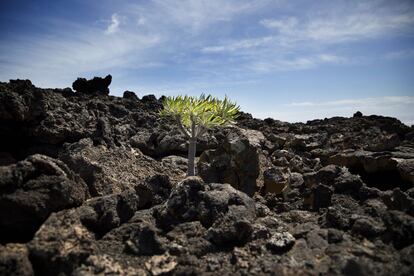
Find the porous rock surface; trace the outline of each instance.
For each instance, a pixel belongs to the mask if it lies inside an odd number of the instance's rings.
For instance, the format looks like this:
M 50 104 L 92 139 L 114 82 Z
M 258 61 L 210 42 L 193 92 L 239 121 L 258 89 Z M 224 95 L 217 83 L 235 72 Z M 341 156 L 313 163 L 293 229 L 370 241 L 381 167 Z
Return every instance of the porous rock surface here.
M 351 118 L 338 117 L 293 124 L 270 119 L 260 120 L 241 112 L 236 126 L 210 130 L 197 144 L 198 177 L 185 178 L 187 142 L 173 122 L 158 115 L 163 99 L 128 91 L 121 97 L 109 96 L 110 75 L 106 78 L 78 79 L 71 89 L 43 89 L 35 87 L 29 80 L 13 80 L 0 84 L 0 275 L 201 275 L 414 275 L 414 129 L 393 118 L 357 113 Z

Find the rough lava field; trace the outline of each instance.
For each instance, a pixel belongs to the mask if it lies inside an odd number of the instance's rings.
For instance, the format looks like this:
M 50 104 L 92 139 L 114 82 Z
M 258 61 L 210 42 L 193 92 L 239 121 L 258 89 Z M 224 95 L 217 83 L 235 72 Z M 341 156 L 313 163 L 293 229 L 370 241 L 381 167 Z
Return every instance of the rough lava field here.
M 198 177 L 186 177 L 187 144 L 174 122 L 158 116 L 163 101 L 151 95 L 144 96 L 126 90 L 122 98 L 109 95 L 110 76 L 91 80 L 79 79 L 73 83 L 73 89 L 43 89 L 35 87 L 29 80 L 11 80 L 0 85 L 0 275 L 300 275 L 414 275 L 414 129 L 393 118 L 356 113 L 352 118 L 337 117 L 300 123 L 287 123 L 272 119 L 259 120 L 246 113 L 240 115 L 236 126 L 210 130 L 197 144 Z

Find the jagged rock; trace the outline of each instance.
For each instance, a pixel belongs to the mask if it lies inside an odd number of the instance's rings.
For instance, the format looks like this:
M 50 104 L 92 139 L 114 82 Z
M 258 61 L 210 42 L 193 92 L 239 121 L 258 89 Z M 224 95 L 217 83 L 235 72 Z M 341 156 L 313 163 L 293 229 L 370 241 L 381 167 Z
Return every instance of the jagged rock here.
M 0 167 L 0 238 L 2 242 L 27 241 L 31 239 L 36 231 L 52 212 L 56 212 L 63 209 L 79 206 L 84 201 L 88 198 L 89 194 L 86 184 L 76 175 L 61 161 L 42 155 L 33 155 L 13 165 Z
M 224 217 L 218 218 L 212 226 L 208 230 L 207 235 L 207 239 L 219 246 L 224 246 L 222 247 L 237 245 L 242 245 L 251 239 L 253 230 L 252 224 L 254 217 L 246 216 L 246 207 L 241 205 L 230 205 L 228 210 Z
M 414 243 L 414 221 L 413 217 L 405 214 L 399 211 L 391 211 L 386 213 L 383 219 L 386 229 L 384 233 L 384 240 L 392 242 L 397 249 L 401 249 Z
M 176 167 L 185 172 L 187 172 L 188 163 L 188 159 L 180 156 L 171 155 L 163 158 L 162 159 L 162 163 L 165 164 Z
M 360 189 L 363 185 L 363 183 L 361 179 L 358 175 L 354 175 L 350 173 L 347 171 L 343 171 L 341 175 L 340 175 L 335 179 L 334 184 L 335 192 L 340 193 L 347 193 L 355 195 L 359 194 Z
M 202 256 L 210 252 L 214 252 L 214 248 L 210 241 L 205 238 L 207 229 L 198 221 L 194 221 L 190 222 L 182 223 L 176 226 L 170 231 L 166 235 L 170 242 L 168 247 L 170 252 L 175 255 L 179 256 L 189 254 L 198 256 Z
M 396 166 L 398 171 L 403 179 L 404 180 L 409 181 L 414 187 L 414 159 L 399 159 Z
M 163 107 L 162 103 L 162 99 L 158 100 L 157 99 L 154 95 L 146 95 L 142 97 L 141 102 L 145 104 L 148 108 L 148 109 L 153 110 L 156 112 L 157 112 Z
M 74 171 L 78 173 L 84 179 L 88 186 L 91 194 L 95 196 L 102 195 L 107 195 L 113 193 L 119 193 L 127 189 L 131 190 L 141 183 L 145 182 L 145 178 L 161 173 L 165 172 L 161 164 L 137 151 L 129 149 L 117 148 L 108 148 L 104 146 L 94 146 L 92 140 L 88 139 L 82 139 L 81 141 L 65 146 L 65 149 L 61 152 L 59 157 Z M 172 176 L 178 177 L 182 172 L 177 169 L 167 172 Z
M 75 270 L 72 274 L 74 276 L 104 275 L 134 276 L 146 276 L 147 274 L 145 270 L 143 269 L 128 267 L 123 267 L 120 263 L 115 261 L 110 256 L 103 254 L 105 255 L 92 255 L 87 258 L 84 264 Z
M 123 96 L 124 99 L 130 99 L 128 100 L 138 101 L 139 99 L 135 93 L 131 91 L 124 91 Z
M 150 203 L 145 206 L 151 205 L 149 206 L 160 204 L 166 200 L 167 200 L 170 194 L 172 187 L 172 185 L 168 176 L 160 174 L 156 174 L 147 178 L 144 182 L 139 185 L 135 188 L 139 194 L 143 194 L 141 201 L 146 200 Z M 145 192 L 148 190 L 149 194 Z
M 326 135 L 322 134 L 296 134 L 296 135 L 291 136 L 289 141 L 287 141 L 287 142 L 291 148 L 301 151 L 310 150 L 320 147 L 326 140 Z
M 111 83 L 112 79 L 112 75 L 108 75 L 104 78 L 96 77 L 90 80 L 86 80 L 85 78 L 78 78 L 74 83 L 73 81 L 72 87 L 76 92 L 84 94 L 97 94 L 108 95 L 109 93 L 109 88 L 108 88 Z
M 53 214 L 49 217 L 36 234 L 34 238 L 28 245 L 31 258 L 35 271 L 45 275 L 64 273 L 69 274 L 82 264 L 88 264 L 87 260 L 88 256 L 98 252 L 96 239 L 100 239 L 109 231 L 128 221 L 140 207 L 140 201 L 139 196 L 129 190 L 122 193 L 105 196 L 89 200 L 83 205 L 75 209 L 64 210 Z
M 311 187 L 320 183 L 322 183 L 329 186 L 334 184 L 334 180 L 338 177 L 341 172 L 341 168 L 337 166 L 331 165 L 329 165 L 322 168 L 316 172 L 308 173 L 304 174 L 303 176 L 305 183 L 308 187 Z
M 0 244 L 0 275 L 9 275 L 26 276 L 30 276 L 34 275 L 34 271 L 30 262 L 27 247 L 23 244 L 11 244 L 11 243 L 4 246 Z
M 161 232 L 154 226 L 150 224 L 144 223 L 138 226 L 138 228 L 131 237 L 127 240 L 126 245 L 126 249 L 127 251 L 137 255 L 145 255 L 149 256 L 163 254 L 166 250 L 166 245 L 168 242 L 165 238 L 161 237 Z
M 366 151 L 351 151 L 347 152 L 342 152 L 330 157 L 328 162 L 334 164 L 349 168 L 351 172 L 354 171 L 361 174 L 364 182 L 368 182 L 377 187 L 383 190 L 391 190 L 399 185 L 405 188 L 412 187 L 414 184 L 414 178 L 411 176 L 414 175 L 413 162 L 414 159 L 406 159 L 393 157 L 396 155 L 401 156 L 397 153 L 393 154 L 386 152 L 377 153 Z
M 382 151 L 387 151 L 392 150 L 399 146 L 401 143 L 400 139 L 398 135 L 394 133 L 395 134 L 388 134 L 380 135 L 373 139 L 372 143 L 366 146 L 365 149 L 369 151 L 379 152 Z
M 199 177 L 188 177 L 173 188 L 169 198 L 163 207 L 159 212 L 157 220 L 163 227 L 168 228 L 184 222 L 199 220 L 204 227 L 209 228 L 219 219 L 228 220 L 236 224 L 239 220 L 246 221 L 244 220 L 252 221 L 256 217 L 254 201 L 245 194 L 233 188 L 227 184 L 204 183 Z M 244 214 L 240 218 L 240 213 Z
M 159 275 L 163 275 L 169 273 L 170 273 L 174 270 L 177 265 L 177 263 L 175 257 L 167 254 L 163 254 L 165 255 L 158 255 L 154 256 L 147 262 L 145 264 L 146 269 L 152 273 L 150 274 L 156 276 Z
M 117 227 L 131 218 L 137 210 L 143 207 L 146 200 L 145 196 L 142 198 L 133 191 L 126 191 L 120 194 L 109 195 L 88 200 L 84 205 L 77 209 L 81 222 L 91 231 L 100 237 L 102 236 L 112 229 Z
M 53 213 L 46 221 L 28 244 L 30 255 L 30 259 L 34 269 L 40 275 L 57 275 L 61 273 L 69 275 L 74 270 L 82 264 L 88 257 L 96 252 L 96 246 L 94 242 L 94 236 L 81 222 L 78 214 L 76 210 L 66 210 L 58 213 Z
M 264 184 L 264 188 L 266 193 L 273 193 L 280 194 L 287 188 L 288 184 L 288 180 L 290 172 L 289 169 L 281 167 L 271 167 L 273 168 L 266 169 L 263 174 Z
M 357 112 L 353 114 L 354 119 L 355 118 L 359 118 L 363 117 L 363 114 L 359 111 L 357 111 Z
M 331 205 L 331 199 L 333 191 L 332 185 L 334 185 L 335 179 L 339 176 L 342 171 L 338 166 L 330 165 L 322 168 L 318 172 L 307 173 L 303 175 L 303 179 L 305 184 L 306 190 L 302 192 L 305 196 L 304 204 L 310 207 L 317 210 L 320 208 L 324 208 Z
M 354 222 L 352 226 L 352 231 L 361 235 L 368 238 L 379 236 L 382 232 L 384 232 L 385 228 L 382 223 L 368 217 L 358 217 Z
M 164 97 L 144 96 L 141 100 L 129 92 L 123 97 L 105 96 L 108 86 L 86 93 L 74 92 L 70 89 L 39 89 L 27 80 L 15 80 L 0 85 L 0 165 L 15 166 L 32 154 L 39 153 L 64 161 L 73 172 L 66 178 L 55 172 L 38 174 L 32 179 L 55 179 L 48 184 L 70 183 L 75 191 L 79 185 L 77 174 L 86 182 L 92 198 L 51 214 L 35 234 L 25 239 L 26 245 L 8 244 L 0 247 L 0 270 L 6 267 L 8 275 L 31 270 L 35 275 L 97 275 L 106 274 L 129 275 L 173 274 L 182 275 L 216 274 L 231 275 L 341 275 L 346 274 L 413 275 L 413 170 L 414 150 L 413 129 L 393 118 L 374 116 L 337 117 L 300 123 L 287 123 L 272 119 L 255 119 L 249 114 L 241 113 L 237 120 L 237 128 L 214 128 L 197 143 L 197 154 L 208 155 L 208 160 L 201 158 L 202 174 L 213 176 L 217 184 L 191 179 L 185 180 L 187 143 L 172 120 L 158 117 Z M 289 172 L 286 177 L 287 187 L 282 195 L 254 193 L 265 191 L 265 168 L 280 167 Z M 31 189 L 5 190 L 0 186 L 0 197 L 21 194 L 33 196 L 32 204 L 43 208 L 47 199 Z M 283 250 L 272 249 L 272 237 L 289 232 L 296 240 Z M 0 181 L 8 187 L 14 187 L 12 169 Z M 312 210 L 305 210 L 303 197 L 308 195 Z M 254 197 L 250 197 L 222 182 L 227 182 Z M 12 216 L 14 208 L 1 208 Z M 22 183 L 33 181 L 22 177 Z M 62 189 L 61 194 L 71 194 Z M 2 219 L 0 225 L 8 224 Z
M 282 232 L 280 233 L 276 233 L 267 241 L 266 246 L 269 249 L 276 253 L 281 253 L 291 248 L 295 242 L 295 238 L 288 232 Z
M 325 208 L 331 205 L 331 199 L 333 192 L 332 188 L 326 185 L 319 184 L 319 185 L 314 186 L 311 188 L 312 202 L 311 204 L 312 208 L 316 209 L 317 210 L 321 208 Z
M 337 243 L 342 241 L 343 239 L 343 232 L 337 229 L 331 228 L 329 228 L 328 231 L 328 242 L 331 243 Z
M 215 150 L 209 150 L 204 152 L 200 157 L 198 164 L 198 171 L 200 176 L 207 182 L 229 183 L 235 188 L 252 196 L 258 190 L 258 184 L 256 181 L 260 173 L 260 154 L 261 144 L 265 139 L 262 133 L 257 131 L 238 129 L 234 128 L 228 135 L 224 143 Z

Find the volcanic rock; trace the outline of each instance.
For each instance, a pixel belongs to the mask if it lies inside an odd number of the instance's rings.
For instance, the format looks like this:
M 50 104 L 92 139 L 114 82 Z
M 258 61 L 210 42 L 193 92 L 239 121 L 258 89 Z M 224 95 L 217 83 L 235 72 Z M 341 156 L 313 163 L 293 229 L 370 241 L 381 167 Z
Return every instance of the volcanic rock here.
M 0 238 L 2 242 L 16 242 L 27 241 L 31 239 L 33 235 L 50 214 L 57 211 L 81 205 L 89 196 L 87 187 L 80 177 L 73 173 L 62 161 L 41 155 L 33 155 L 18 163 L 0 168 Z
M 29 257 L 28 251 L 26 246 L 22 244 L 14 244 L 10 243 L 5 246 L 0 245 L 0 275 L 11 275 L 30 276 L 34 275 L 34 273 Z
M 198 171 L 201 177 L 207 182 L 229 183 L 235 188 L 252 196 L 258 189 L 258 184 L 256 181 L 260 173 L 260 154 L 261 144 L 265 139 L 262 133 L 257 131 L 238 129 L 235 128 L 229 133 L 224 142 L 217 149 L 205 151 L 200 157 L 198 164 Z
M 196 157 L 200 177 L 186 177 L 188 142 L 171 118 L 160 117 L 164 96 L 158 99 L 152 95 L 138 97 L 127 90 L 122 97 L 108 96 L 109 79 L 78 80 L 73 89 L 43 89 L 35 87 L 29 80 L 13 80 L 0 84 L 0 274 L 19 275 L 198 275 L 208 274 L 245 275 L 412 275 L 414 271 L 414 169 L 414 129 L 391 117 L 357 114 L 350 118 L 336 117 L 299 123 L 288 123 L 269 118 L 261 120 L 241 111 L 237 120 L 237 127 L 212 128 L 198 140 Z M 269 188 L 276 183 L 282 184 L 283 194 L 270 193 Z
M 78 78 L 72 85 L 73 88 L 76 92 L 84 94 L 97 94 L 108 95 L 109 93 L 109 88 L 108 88 L 111 83 L 112 79 L 112 75 L 108 75 L 104 78 L 96 77 L 90 80 L 86 80 L 85 78 Z

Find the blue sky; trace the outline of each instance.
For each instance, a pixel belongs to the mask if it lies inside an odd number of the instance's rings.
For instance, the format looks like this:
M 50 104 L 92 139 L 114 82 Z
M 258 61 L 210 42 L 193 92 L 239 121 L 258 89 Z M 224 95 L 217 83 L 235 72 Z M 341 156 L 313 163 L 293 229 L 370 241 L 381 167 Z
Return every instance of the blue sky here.
M 244 110 L 260 118 L 273 117 L 280 120 L 293 122 L 335 116 L 351 116 L 357 109 L 366 114 L 379 114 L 397 117 L 407 124 L 414 124 L 414 1 L 391 1 L 369 0 L 361 1 L 315 0 L 149 0 L 143 1 L 87 0 L 1 0 L 0 5 L 0 81 L 16 78 L 30 78 L 35 85 L 42 87 L 68 87 L 79 76 L 88 77 L 112 74 L 111 95 L 122 95 L 124 90 L 133 90 L 140 96 L 151 93 L 161 95 L 210 93 L 220 97 L 226 94 L 240 104 Z

